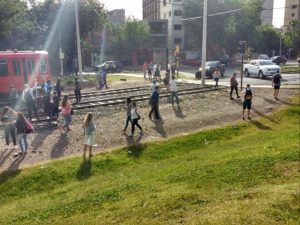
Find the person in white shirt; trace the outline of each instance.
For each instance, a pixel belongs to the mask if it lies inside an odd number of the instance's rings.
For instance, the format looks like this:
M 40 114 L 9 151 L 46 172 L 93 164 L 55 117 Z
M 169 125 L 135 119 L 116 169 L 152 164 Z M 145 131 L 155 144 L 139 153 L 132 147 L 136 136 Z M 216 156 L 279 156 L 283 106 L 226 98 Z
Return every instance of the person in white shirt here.
M 215 88 L 219 87 L 218 86 L 218 83 L 221 76 L 221 74 L 219 70 L 220 69 L 216 69 L 214 73 L 213 74 L 213 79 L 215 82 Z
M 131 113 L 132 129 L 131 135 L 129 136 L 133 136 L 135 130 L 135 126 L 137 126 L 140 130 L 140 134 L 144 133 L 143 132 L 143 130 L 141 126 L 139 125 L 138 120 L 142 119 L 141 118 L 141 117 L 137 111 L 136 103 L 134 101 L 132 104 Z
M 171 98 L 172 105 L 174 105 L 174 96 L 176 99 L 177 105 L 179 105 L 179 102 L 177 90 L 177 81 L 175 80 L 175 76 L 172 76 L 172 78 L 169 83 L 170 86 Z

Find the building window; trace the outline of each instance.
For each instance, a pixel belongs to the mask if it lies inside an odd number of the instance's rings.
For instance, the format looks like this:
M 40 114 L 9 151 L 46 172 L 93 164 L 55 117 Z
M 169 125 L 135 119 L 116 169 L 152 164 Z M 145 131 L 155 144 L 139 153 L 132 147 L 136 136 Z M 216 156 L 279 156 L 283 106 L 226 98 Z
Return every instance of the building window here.
M 35 70 L 35 64 L 34 60 L 28 60 L 28 62 L 27 62 L 29 74 L 33 75 Z
M 174 26 L 174 30 L 182 30 L 182 28 L 181 24 L 175 24 Z
M 13 66 L 14 74 L 15 76 L 20 75 L 21 75 L 21 61 L 19 60 L 13 60 Z
M 174 10 L 174 16 L 182 16 L 182 10 Z
M 166 0 L 163 0 L 163 6 L 166 6 Z
M 166 19 L 166 13 L 164 13 L 164 19 Z
M 183 0 L 174 0 L 174 2 L 181 2 Z
M 182 39 L 180 38 L 175 38 L 174 41 L 175 44 L 181 44 L 182 43 Z
M 297 5 L 292 5 L 292 9 L 296 9 L 297 7 Z
M 45 59 L 44 58 L 40 60 L 40 73 L 44 74 L 48 72 L 47 69 L 47 64 Z
M 7 76 L 8 74 L 8 69 L 7 60 L 3 59 L 2 59 L 0 61 L 0 76 Z
M 295 17 L 295 13 L 292 13 L 291 16 L 294 17 Z
M 171 15 L 171 11 L 169 11 L 169 17 L 171 17 L 172 13 Z

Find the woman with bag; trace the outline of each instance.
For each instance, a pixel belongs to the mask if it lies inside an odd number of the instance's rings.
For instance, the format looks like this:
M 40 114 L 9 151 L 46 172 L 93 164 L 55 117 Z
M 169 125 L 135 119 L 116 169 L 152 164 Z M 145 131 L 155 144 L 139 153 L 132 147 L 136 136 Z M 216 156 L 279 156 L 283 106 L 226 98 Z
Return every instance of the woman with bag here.
M 63 130 L 68 132 L 72 129 L 69 128 L 69 126 L 72 120 L 71 116 L 72 112 L 72 107 L 70 102 L 69 99 L 68 95 L 64 95 L 61 105 L 61 112 L 63 116 L 64 119 Z
M 138 120 L 142 119 L 141 118 L 137 111 L 136 103 L 134 101 L 132 104 L 131 114 L 132 128 L 132 132 L 130 136 L 133 136 L 135 130 L 135 126 L 137 126 L 140 130 L 140 134 L 144 133 L 143 132 L 142 128 L 141 127 L 138 122 Z
M 4 107 L 2 112 L 1 115 L 1 121 L 3 125 L 5 137 L 7 148 L 5 149 L 8 149 L 9 145 L 9 136 L 11 136 L 13 142 L 14 148 L 15 150 L 16 146 L 16 142 L 15 125 L 15 118 L 16 112 L 10 108 L 6 106 L 7 107 Z
M 87 156 L 86 155 L 87 147 L 89 150 L 89 157 L 91 157 L 93 156 L 92 151 L 92 147 L 94 144 L 94 132 L 96 128 L 93 120 L 93 116 L 91 112 L 89 112 L 85 117 L 85 118 L 83 122 L 84 133 L 85 137 L 84 152 L 83 157 Z
M 32 126 L 29 121 L 26 120 L 23 114 L 24 113 L 18 112 L 17 115 L 17 119 L 15 125 L 17 132 L 17 138 L 20 146 L 21 152 L 18 153 L 21 154 L 26 154 L 27 152 L 28 146 L 27 137 L 28 133 L 31 133 L 32 131 Z

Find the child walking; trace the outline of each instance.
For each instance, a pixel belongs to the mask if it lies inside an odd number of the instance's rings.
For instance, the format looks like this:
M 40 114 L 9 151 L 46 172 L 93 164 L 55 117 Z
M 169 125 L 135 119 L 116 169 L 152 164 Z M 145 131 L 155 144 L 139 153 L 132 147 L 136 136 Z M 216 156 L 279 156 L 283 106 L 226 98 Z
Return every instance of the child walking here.
M 138 122 L 139 118 L 140 120 L 141 118 L 137 111 L 136 103 L 134 101 L 132 104 L 131 114 L 132 128 L 132 132 L 130 136 L 133 136 L 135 130 L 135 126 L 137 126 L 140 130 L 140 132 L 142 135 L 143 131 L 141 127 Z
M 92 151 L 92 147 L 94 144 L 94 134 L 95 128 L 96 128 L 93 120 L 93 116 L 91 112 L 89 112 L 85 117 L 84 121 L 83 122 L 84 133 L 85 137 L 84 151 L 83 158 L 84 156 L 85 158 L 87 149 L 89 149 L 89 157 L 91 157 L 93 156 Z

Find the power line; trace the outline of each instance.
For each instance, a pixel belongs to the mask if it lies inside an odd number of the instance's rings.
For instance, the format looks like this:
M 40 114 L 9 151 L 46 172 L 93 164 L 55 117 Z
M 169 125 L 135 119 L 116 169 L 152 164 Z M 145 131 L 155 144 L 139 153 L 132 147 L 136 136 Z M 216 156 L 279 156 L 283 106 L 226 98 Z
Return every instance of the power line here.
M 223 12 L 211 14 L 207 15 L 210 17 L 218 15 L 222 15 L 232 13 L 241 11 L 241 9 L 237 9 L 235 10 L 231 10 Z M 204 16 L 197 16 L 199 17 L 186 18 L 180 20 L 184 21 L 193 20 L 200 19 Z

